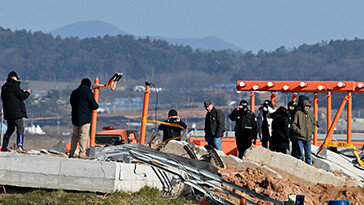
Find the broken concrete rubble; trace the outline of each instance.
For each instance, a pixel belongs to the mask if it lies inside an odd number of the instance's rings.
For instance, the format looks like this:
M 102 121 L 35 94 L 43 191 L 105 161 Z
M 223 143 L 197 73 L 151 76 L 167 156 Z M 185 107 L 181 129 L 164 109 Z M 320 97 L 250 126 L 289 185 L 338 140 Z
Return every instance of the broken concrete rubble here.
M 225 155 L 222 151 L 216 150 L 216 151 L 220 157 L 226 165 L 231 165 L 243 167 L 257 168 L 261 168 L 262 169 L 271 175 L 275 177 L 282 177 L 277 172 L 267 166 L 263 166 L 257 163 L 249 161 L 242 160 L 235 156 L 231 155 Z M 182 147 L 188 144 L 187 142 L 171 140 L 164 148 L 163 147 L 160 151 L 173 154 L 184 157 L 189 157 L 185 150 Z M 194 151 L 199 159 L 204 158 L 203 156 L 207 155 L 209 153 L 208 152 L 204 147 L 191 144 Z M 214 164 L 214 160 L 211 160 L 211 163 Z
M 177 184 L 181 183 L 199 191 L 206 199 L 215 203 L 228 204 L 235 204 L 220 195 L 221 194 L 226 194 L 239 200 L 244 197 L 236 193 L 234 190 L 239 191 L 248 195 L 250 199 L 245 198 L 249 204 L 255 204 L 254 201 L 259 200 L 268 201 L 277 204 L 282 204 L 284 203 L 273 198 L 262 195 L 256 192 L 229 182 L 218 175 L 217 169 L 213 167 L 212 168 L 210 163 L 203 161 L 199 161 L 195 159 L 190 159 L 178 156 L 173 154 L 160 152 L 138 144 L 123 144 L 121 145 L 106 147 L 92 147 L 89 151 L 90 155 L 96 157 L 100 160 L 106 160 L 132 162 L 139 162 L 150 165 L 153 168 L 160 171 L 167 172 L 176 177 L 175 183 Z M 213 152 L 209 148 L 209 155 L 213 156 L 215 161 L 222 163 L 222 162 L 217 153 Z M 219 193 L 214 192 L 219 189 Z M 216 169 L 216 173 L 213 172 Z
M 302 161 L 285 154 L 274 152 L 259 146 L 255 146 L 248 150 L 243 160 L 233 156 L 226 156 L 222 151 L 217 151 L 220 157 L 226 165 L 231 165 L 243 167 L 258 168 L 262 169 L 273 177 L 281 177 L 277 171 L 282 171 L 297 177 L 303 180 L 306 180 L 314 184 L 330 184 L 334 186 L 358 186 L 362 187 L 364 184 L 362 180 L 351 174 L 352 178 L 348 178 L 342 175 L 335 174 L 331 172 L 333 170 L 325 170 L 308 165 Z M 186 156 L 186 152 L 182 147 L 188 143 L 185 142 L 171 141 L 160 151 L 177 154 L 181 156 Z M 196 154 L 200 158 L 207 153 L 205 147 L 195 146 L 193 148 Z M 364 173 L 360 176 L 364 176 Z
M 280 187 L 272 183 L 278 183 L 282 179 L 287 180 L 288 174 L 315 184 L 330 184 L 336 186 L 362 186 L 362 182 L 357 179 L 351 179 L 339 174 L 335 174 L 310 166 L 290 156 L 270 151 L 260 147 L 253 147 L 246 152 L 246 157 L 242 160 L 234 156 L 226 156 L 222 151 L 216 151 L 227 168 L 220 169 L 221 176 L 207 170 L 205 165 L 212 165 L 204 161 L 208 161 L 211 154 L 203 147 L 189 145 L 194 151 L 195 157 L 201 161 L 181 157 L 189 157 L 184 147 L 189 143 L 171 140 L 160 152 L 140 145 L 122 145 L 107 147 L 94 147 L 93 155 L 100 160 L 66 159 L 62 157 L 27 155 L 16 153 L 0 153 L 0 165 L 11 164 L 5 168 L 0 166 L 0 184 L 28 187 L 34 187 L 58 189 L 105 192 L 126 191 L 134 192 L 145 186 L 155 187 L 170 193 L 180 194 L 185 187 L 190 191 L 192 187 L 213 198 L 218 201 L 229 204 L 230 198 L 222 198 L 211 192 L 212 188 L 220 190 L 235 200 L 245 196 L 256 202 L 254 198 L 279 202 L 276 195 L 268 194 L 270 198 L 265 197 L 264 187 L 257 187 L 253 190 L 249 186 L 254 186 L 249 178 L 243 177 L 246 169 L 252 173 L 265 172 L 270 185 L 276 192 L 281 192 Z M 257 181 L 253 183 L 264 185 L 265 181 Z M 172 153 L 180 156 L 175 156 L 167 153 Z M 282 201 L 286 198 L 280 195 Z M 299 191 L 296 186 L 291 186 L 295 189 Z M 213 164 L 215 159 L 211 159 Z M 235 168 L 231 169 L 232 164 Z

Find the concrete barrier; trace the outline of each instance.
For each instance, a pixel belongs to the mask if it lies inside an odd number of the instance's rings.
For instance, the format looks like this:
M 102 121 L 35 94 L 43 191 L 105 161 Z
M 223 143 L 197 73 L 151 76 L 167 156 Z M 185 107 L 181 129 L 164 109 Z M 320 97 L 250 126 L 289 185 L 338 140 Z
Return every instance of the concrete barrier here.
M 75 190 L 79 191 L 110 192 L 110 193 L 118 191 L 133 192 L 139 191 L 142 187 L 147 186 L 158 188 L 158 189 L 171 192 L 178 191 L 175 185 L 173 176 L 165 172 L 154 169 L 149 166 L 139 164 L 99 161 L 95 160 L 73 159 L 59 157 L 39 155 L 27 155 L 14 152 L 0 152 L 0 185 L 8 185 L 22 187 L 56 189 Z

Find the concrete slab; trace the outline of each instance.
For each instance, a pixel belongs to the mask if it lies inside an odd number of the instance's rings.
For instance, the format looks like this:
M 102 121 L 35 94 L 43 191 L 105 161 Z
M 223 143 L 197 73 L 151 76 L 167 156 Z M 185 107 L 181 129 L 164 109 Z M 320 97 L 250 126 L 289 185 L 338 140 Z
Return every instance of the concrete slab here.
M 327 150 L 326 155 L 326 159 L 318 157 L 314 155 L 312 157 L 313 162 L 314 166 L 330 172 L 337 172 L 344 175 L 345 176 L 354 178 L 360 180 L 364 182 L 364 170 L 354 166 L 352 162 L 354 158 L 347 157 L 343 155 Z M 319 148 L 320 147 L 312 145 L 312 153 L 317 153 L 317 152 Z
M 246 153 L 246 157 L 243 159 L 247 160 L 271 167 L 271 168 L 281 170 L 294 175 L 299 178 L 315 183 L 331 184 L 335 186 L 363 186 L 364 183 L 356 178 L 349 178 L 341 176 L 337 176 L 330 172 L 308 165 L 302 161 L 288 155 L 271 151 L 260 146 L 256 146 Z M 262 158 L 261 155 L 266 156 L 272 155 L 271 160 Z
M 113 192 L 117 191 L 134 192 L 138 191 L 145 186 L 155 187 L 161 190 L 172 191 L 172 185 L 176 184 L 174 177 L 166 172 L 156 170 L 149 166 L 139 164 L 111 162 L 93 160 L 73 159 L 52 156 L 36 155 L 28 155 L 11 152 L 0 152 L 0 185 L 7 185 L 23 187 L 59 189 L 83 191 L 106 192 Z

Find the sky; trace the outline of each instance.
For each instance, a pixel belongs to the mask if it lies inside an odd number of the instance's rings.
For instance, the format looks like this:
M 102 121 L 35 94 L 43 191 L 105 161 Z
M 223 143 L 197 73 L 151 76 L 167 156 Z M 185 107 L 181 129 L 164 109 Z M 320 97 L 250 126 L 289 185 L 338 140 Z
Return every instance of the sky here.
M 171 38 L 198 38 L 210 36 L 215 36 L 231 43 L 245 50 L 250 50 L 256 53 L 261 49 L 271 51 L 283 46 L 287 48 L 297 47 L 303 44 L 313 44 L 324 41 L 344 39 L 364 38 L 364 0 L 243 0 L 101 0 L 0 0 L 0 27 L 13 29 L 24 29 L 34 31 L 48 31 L 80 21 L 95 20 L 111 23 L 131 34 L 138 36 L 161 36 Z

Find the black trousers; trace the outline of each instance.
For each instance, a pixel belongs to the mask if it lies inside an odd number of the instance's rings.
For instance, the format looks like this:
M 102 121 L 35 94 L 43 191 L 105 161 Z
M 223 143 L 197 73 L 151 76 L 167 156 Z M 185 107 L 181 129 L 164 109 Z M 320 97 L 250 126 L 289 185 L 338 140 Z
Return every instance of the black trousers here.
M 23 118 L 19 118 L 15 120 L 7 120 L 7 124 L 8 128 L 5 134 L 6 135 L 10 136 L 9 137 L 14 133 L 16 127 L 17 131 L 17 134 L 20 135 L 24 135 L 24 129 Z
M 287 154 L 287 149 L 286 148 L 278 147 L 270 147 L 271 152 L 272 151 L 279 152 L 286 154 Z
M 245 151 L 251 147 L 252 143 L 253 142 L 249 139 L 251 138 L 247 139 L 246 139 L 248 137 L 247 136 L 236 136 L 236 141 L 238 152 L 238 156 L 241 160 L 242 159 Z M 245 139 L 244 137 L 245 137 L 246 137 Z

